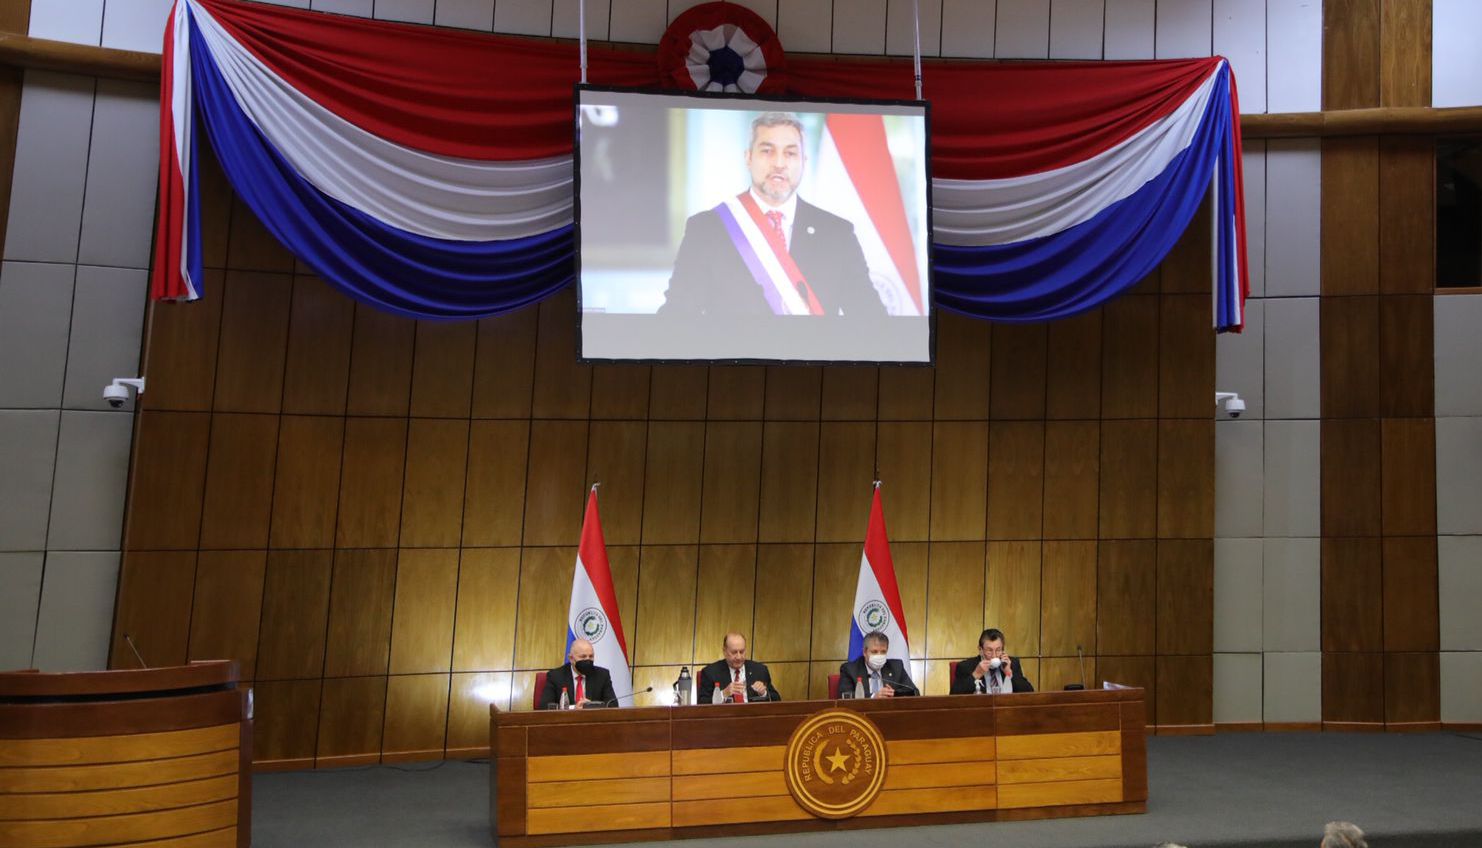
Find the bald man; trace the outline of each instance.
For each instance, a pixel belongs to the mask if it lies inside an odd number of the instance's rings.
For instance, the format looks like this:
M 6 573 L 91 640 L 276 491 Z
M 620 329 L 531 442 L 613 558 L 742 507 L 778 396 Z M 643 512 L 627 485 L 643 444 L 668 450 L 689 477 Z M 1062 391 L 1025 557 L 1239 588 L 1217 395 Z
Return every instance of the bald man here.
M 593 661 L 594 651 L 592 644 L 584 639 L 576 639 L 570 645 L 567 664 L 548 671 L 540 703 L 544 710 L 559 706 L 562 689 L 567 692 L 568 703 L 579 710 L 593 704 L 599 706 L 616 705 L 616 695 L 612 687 L 610 672 L 606 669 L 595 665 Z
M 748 645 L 745 637 L 738 632 L 730 632 L 723 639 L 724 658 L 701 669 L 697 694 L 697 704 L 713 704 L 715 691 L 720 689 L 723 702 L 781 701 L 781 696 L 772 685 L 767 667 L 748 658 Z

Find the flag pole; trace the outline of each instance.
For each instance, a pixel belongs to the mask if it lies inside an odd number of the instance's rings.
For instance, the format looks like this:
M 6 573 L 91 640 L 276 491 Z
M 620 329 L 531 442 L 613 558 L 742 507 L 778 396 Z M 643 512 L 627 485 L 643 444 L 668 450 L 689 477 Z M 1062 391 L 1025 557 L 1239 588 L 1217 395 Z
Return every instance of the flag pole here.
M 587 55 L 587 41 L 585 27 L 585 0 L 578 0 L 579 12 L 579 46 L 580 80 L 581 84 L 586 84 L 588 64 Z M 919 81 L 918 83 L 918 100 L 919 98 Z
M 915 41 L 914 46 L 914 72 L 915 94 L 918 101 L 922 100 L 922 72 L 919 0 L 913 0 L 913 10 Z

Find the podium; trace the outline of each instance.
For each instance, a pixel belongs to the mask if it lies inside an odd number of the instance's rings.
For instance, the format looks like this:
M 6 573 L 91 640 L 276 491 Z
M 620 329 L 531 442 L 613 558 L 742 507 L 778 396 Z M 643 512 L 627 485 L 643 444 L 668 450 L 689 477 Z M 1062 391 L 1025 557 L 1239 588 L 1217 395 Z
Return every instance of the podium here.
M 130 845 L 249 846 L 250 838 L 251 691 L 239 688 L 236 662 L 212 661 L 164 668 L 73 673 L 12 672 L 0 674 L 0 845 L 53 846 Z
M 505 712 L 491 706 L 491 828 L 497 846 L 541 846 L 1146 812 L 1146 708 L 1141 688 L 1104 691 L 738 704 L 585 711 Z

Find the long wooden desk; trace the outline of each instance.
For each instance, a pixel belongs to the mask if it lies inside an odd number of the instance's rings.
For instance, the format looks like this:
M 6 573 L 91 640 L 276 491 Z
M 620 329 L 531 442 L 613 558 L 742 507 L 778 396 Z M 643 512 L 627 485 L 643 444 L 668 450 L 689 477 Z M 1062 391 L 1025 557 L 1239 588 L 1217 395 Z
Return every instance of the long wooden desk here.
M 937 696 L 868 701 L 817 701 L 555 712 L 503 712 L 491 707 L 491 825 L 496 845 L 533 846 L 1145 812 L 1147 795 L 1144 691 L 1128 689 L 998 696 Z
M 215 661 L 165 668 L 56 674 L 31 672 L 0 673 L 0 846 L 168 845 L 182 848 L 250 846 L 250 800 L 251 722 L 249 689 L 239 688 L 236 662 Z

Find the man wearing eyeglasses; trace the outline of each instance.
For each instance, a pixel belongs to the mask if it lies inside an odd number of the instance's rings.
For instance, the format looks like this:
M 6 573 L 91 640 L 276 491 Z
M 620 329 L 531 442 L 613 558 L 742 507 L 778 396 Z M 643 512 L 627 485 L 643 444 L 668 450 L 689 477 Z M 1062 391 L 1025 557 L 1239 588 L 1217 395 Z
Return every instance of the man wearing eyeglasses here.
M 957 663 L 950 690 L 951 694 L 1005 694 L 1034 692 L 1033 686 L 1026 676 L 1020 672 L 1018 660 L 1010 656 L 1006 650 L 1004 634 L 998 629 L 988 628 L 979 635 L 979 656 L 968 658 Z

